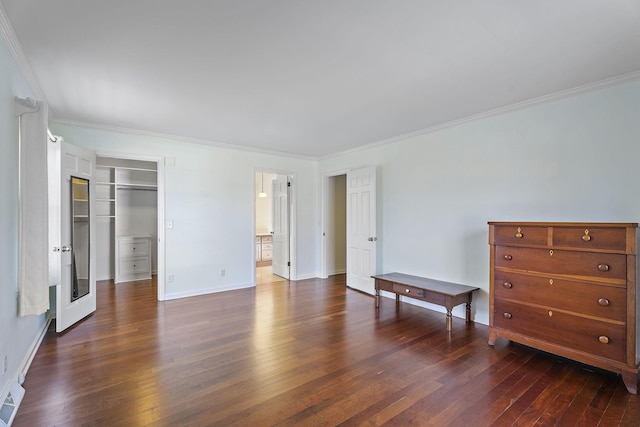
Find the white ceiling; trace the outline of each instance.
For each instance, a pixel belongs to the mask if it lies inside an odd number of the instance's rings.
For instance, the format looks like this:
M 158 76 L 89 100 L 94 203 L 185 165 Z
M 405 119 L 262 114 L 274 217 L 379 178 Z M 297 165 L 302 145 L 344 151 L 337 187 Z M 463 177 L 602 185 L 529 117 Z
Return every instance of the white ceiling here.
M 628 75 L 640 75 L 640 0 L 455 0 L 23 0 L 0 0 L 50 107 L 54 120 L 123 128 L 316 158 L 341 152 L 553 94 Z

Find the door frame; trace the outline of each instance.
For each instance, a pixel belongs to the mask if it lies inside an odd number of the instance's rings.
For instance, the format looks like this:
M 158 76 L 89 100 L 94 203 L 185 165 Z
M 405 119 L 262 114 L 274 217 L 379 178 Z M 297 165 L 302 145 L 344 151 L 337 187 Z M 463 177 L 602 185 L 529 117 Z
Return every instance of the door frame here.
M 251 239 L 251 251 L 252 255 L 251 260 L 252 265 L 251 270 L 253 272 L 251 280 L 252 286 L 256 287 L 256 246 L 255 242 L 256 228 L 256 202 L 255 200 L 258 189 L 256 182 L 256 174 L 261 173 L 266 173 L 284 176 L 288 176 L 291 183 L 290 189 L 288 193 L 289 198 L 288 202 L 289 208 L 289 244 L 290 272 L 290 276 L 289 280 L 293 281 L 297 280 L 297 271 L 296 246 L 297 236 L 296 232 L 297 216 L 296 204 L 297 184 L 297 177 L 295 172 L 266 168 L 254 167 L 252 173 L 252 186 L 251 203 L 253 215 L 251 216 L 252 220 L 251 228 L 252 232 Z
M 321 184 L 321 248 L 320 253 L 321 257 L 320 264 L 320 277 L 324 279 L 328 278 L 327 265 L 328 251 L 328 247 L 326 239 L 326 232 L 329 202 L 328 199 L 328 190 L 329 179 L 333 177 L 344 175 L 346 176 L 350 171 L 355 170 L 352 168 L 345 169 L 327 172 L 322 175 Z M 349 225 L 347 220 L 347 234 Z M 348 265 L 346 267 L 348 270 Z
M 143 155 L 131 153 L 102 151 L 96 151 L 96 157 L 107 157 L 128 160 L 132 160 L 154 162 L 157 164 L 157 256 L 157 301 L 164 301 L 166 298 L 165 269 L 165 251 L 166 247 L 165 232 L 165 156 Z

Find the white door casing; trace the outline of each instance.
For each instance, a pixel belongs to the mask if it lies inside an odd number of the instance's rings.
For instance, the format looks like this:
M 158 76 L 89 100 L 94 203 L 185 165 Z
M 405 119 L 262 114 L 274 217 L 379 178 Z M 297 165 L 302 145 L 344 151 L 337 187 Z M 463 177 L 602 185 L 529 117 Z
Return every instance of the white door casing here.
M 367 167 L 347 172 L 347 286 L 374 295 L 374 281 L 371 277 L 376 271 L 376 183 L 376 172 L 375 167 Z
M 95 167 L 95 154 L 91 152 L 60 141 L 59 161 L 57 170 L 59 187 L 59 217 L 58 229 L 60 230 L 59 241 L 54 246 L 59 253 L 59 265 L 58 269 L 60 280 L 56 287 L 56 331 L 60 333 L 96 310 L 95 252 L 95 185 L 93 178 Z M 88 274 L 89 292 L 84 296 L 72 301 L 72 258 L 74 254 L 71 239 L 71 180 L 72 176 L 89 180 L 89 211 L 87 220 L 89 224 L 89 270 Z
M 272 184 L 273 234 L 272 273 L 287 279 L 290 279 L 290 253 L 289 248 L 290 244 L 289 207 L 289 198 L 290 182 L 288 176 L 277 175 Z

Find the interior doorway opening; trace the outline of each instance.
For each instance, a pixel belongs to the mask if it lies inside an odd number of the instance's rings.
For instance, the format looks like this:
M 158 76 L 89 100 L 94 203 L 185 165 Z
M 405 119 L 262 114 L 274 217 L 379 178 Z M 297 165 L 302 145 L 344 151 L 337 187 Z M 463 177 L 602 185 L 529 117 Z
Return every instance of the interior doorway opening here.
M 131 156 L 124 154 L 115 154 L 96 153 L 96 235 L 97 239 L 96 256 L 97 280 L 113 280 L 116 284 L 151 279 L 154 275 L 157 280 L 157 300 L 164 300 L 164 200 L 163 181 L 164 165 L 162 159 Z
M 343 274 L 347 272 L 347 178 L 346 174 L 331 176 L 327 178 L 327 186 L 326 221 L 324 234 L 326 249 L 326 275 L 330 276 L 339 274 Z
M 271 283 L 277 281 L 294 278 L 294 268 L 293 246 L 294 238 L 292 230 L 295 219 L 292 188 L 293 176 L 275 171 L 263 171 L 257 170 L 255 174 L 255 258 L 256 284 Z

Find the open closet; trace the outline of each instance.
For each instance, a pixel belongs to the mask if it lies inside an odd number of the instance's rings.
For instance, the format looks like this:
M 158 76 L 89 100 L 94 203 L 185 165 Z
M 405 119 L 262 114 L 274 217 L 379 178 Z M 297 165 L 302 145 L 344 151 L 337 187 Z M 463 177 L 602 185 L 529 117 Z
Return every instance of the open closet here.
M 96 280 L 113 280 L 117 283 L 148 279 L 157 272 L 157 217 L 158 202 L 157 191 L 157 162 L 97 156 L 96 161 L 95 183 L 96 201 Z

